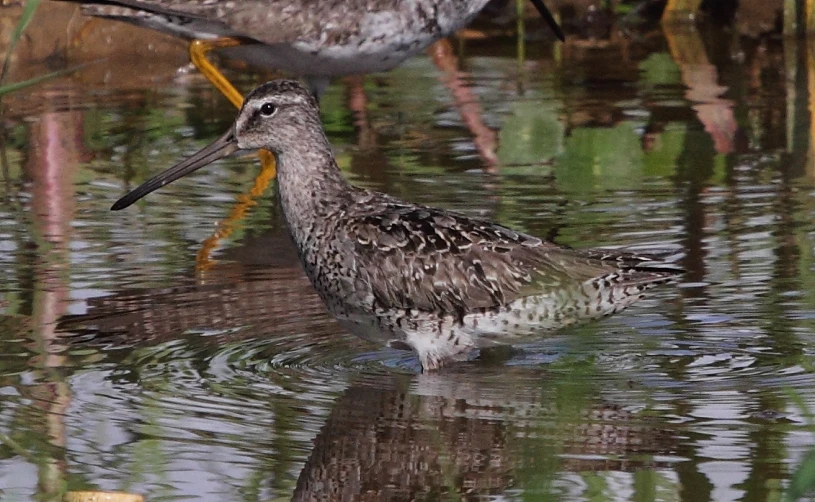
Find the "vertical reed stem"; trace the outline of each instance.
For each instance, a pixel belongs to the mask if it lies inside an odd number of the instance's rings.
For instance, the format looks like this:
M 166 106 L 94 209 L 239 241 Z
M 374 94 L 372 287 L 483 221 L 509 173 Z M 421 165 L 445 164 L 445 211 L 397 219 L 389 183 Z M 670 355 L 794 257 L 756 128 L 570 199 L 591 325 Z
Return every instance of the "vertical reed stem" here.
M 526 0 L 516 0 L 517 28 L 517 58 L 519 67 L 523 67 L 525 59 L 525 22 L 524 11 L 526 4 Z
M 671 22 L 687 20 L 691 20 L 699 10 L 702 0 L 668 0 L 668 2 L 663 13 L 662 20 L 665 21 Z
M 806 24 L 805 29 L 807 34 L 815 33 L 815 0 L 805 0 L 805 22 Z

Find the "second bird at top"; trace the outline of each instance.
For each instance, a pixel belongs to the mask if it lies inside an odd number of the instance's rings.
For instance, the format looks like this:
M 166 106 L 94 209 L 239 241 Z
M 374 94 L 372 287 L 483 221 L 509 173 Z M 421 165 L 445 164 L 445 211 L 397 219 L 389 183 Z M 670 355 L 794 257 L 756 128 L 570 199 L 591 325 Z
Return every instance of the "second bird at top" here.
M 235 39 L 241 45 L 222 49 L 224 54 L 260 67 L 287 71 L 307 79 L 314 90 L 322 91 L 331 77 L 386 71 L 423 50 L 435 41 L 450 35 L 470 22 L 487 4 L 488 0 L 182 0 L 69 0 L 82 4 L 83 12 L 89 15 L 120 20 L 193 40 Z M 532 0 L 560 39 L 564 36 L 553 17 L 540 0 Z

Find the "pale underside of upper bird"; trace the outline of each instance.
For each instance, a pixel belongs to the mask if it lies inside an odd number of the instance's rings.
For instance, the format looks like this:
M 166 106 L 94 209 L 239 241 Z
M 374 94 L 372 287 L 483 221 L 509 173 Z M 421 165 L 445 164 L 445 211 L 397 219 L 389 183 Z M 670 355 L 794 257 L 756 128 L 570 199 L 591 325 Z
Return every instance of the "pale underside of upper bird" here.
M 288 228 L 307 276 L 332 313 L 351 331 L 365 338 L 416 351 L 424 371 L 437 369 L 447 362 L 469 359 L 479 347 L 527 340 L 560 327 L 617 313 L 643 297 L 645 291 L 674 279 L 682 272 L 678 266 L 635 253 L 570 249 L 486 220 L 445 210 L 409 203 L 379 192 L 359 188 L 347 183 L 338 167 L 320 121 L 318 105 L 310 91 L 297 81 L 276 79 L 250 92 L 232 128 L 209 146 L 137 187 L 114 204 L 113 210 L 125 208 L 152 191 L 218 159 L 241 150 L 267 149 L 275 155 L 278 169 L 278 199 Z

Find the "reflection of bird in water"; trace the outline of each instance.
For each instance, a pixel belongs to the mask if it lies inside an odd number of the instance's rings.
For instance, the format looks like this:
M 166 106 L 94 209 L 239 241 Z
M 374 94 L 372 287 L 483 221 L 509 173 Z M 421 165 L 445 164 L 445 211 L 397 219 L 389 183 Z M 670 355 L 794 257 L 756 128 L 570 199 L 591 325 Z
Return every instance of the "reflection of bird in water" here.
M 332 313 L 354 333 L 398 347 L 415 349 L 424 369 L 437 369 L 446 361 L 467 359 L 476 347 L 496 342 L 504 343 L 583 320 L 611 315 L 640 299 L 645 291 L 674 278 L 681 270 L 646 256 L 597 250 L 572 250 L 490 222 L 443 210 L 403 202 L 389 195 L 353 187 L 343 178 L 320 122 L 318 106 L 310 92 L 295 80 L 276 80 L 258 87 L 248 97 L 233 127 L 209 146 L 141 185 L 118 201 L 112 209 L 122 209 L 156 189 L 192 171 L 239 150 L 267 148 L 277 158 L 279 198 L 284 217 L 308 277 Z
M 585 408 L 572 409 L 565 414 L 552 402 L 542 398 L 541 384 L 548 376 L 539 374 L 530 382 L 528 370 L 517 382 L 514 375 L 498 375 L 480 370 L 442 375 L 419 375 L 409 382 L 393 377 L 363 377 L 340 396 L 314 442 L 314 447 L 298 478 L 292 501 L 425 500 L 444 493 L 472 500 L 523 487 L 519 482 L 520 466 L 535 462 L 535 474 L 557 478 L 567 472 L 630 472 L 653 466 L 653 455 L 670 453 L 675 445 L 675 433 L 655 426 L 649 420 L 613 404 L 601 401 L 587 401 Z M 429 383 L 432 392 L 425 393 L 423 388 L 427 377 L 436 377 L 438 381 Z
M 151 28 L 193 40 L 206 41 L 200 48 L 199 55 L 212 48 L 222 48 L 225 54 L 258 66 L 288 71 L 307 78 L 317 94 L 324 89 L 330 77 L 383 71 L 393 68 L 409 57 L 419 53 L 433 42 L 449 35 L 469 23 L 487 4 L 488 0 L 246 0 L 240 2 L 187 0 L 73 0 L 83 4 L 83 12 L 93 16 L 116 19 Z M 553 17 L 540 0 L 532 0 L 536 7 L 561 39 L 563 35 Z M 215 83 L 217 71 L 209 65 L 203 72 Z
M 336 341 L 339 327 L 326 311 L 324 305 L 298 269 L 293 267 L 275 267 L 262 271 L 250 268 L 235 274 L 218 269 L 209 270 L 207 284 L 183 283 L 173 287 L 124 290 L 108 296 L 88 299 L 88 313 L 60 318 L 59 329 L 81 335 L 90 335 L 90 339 L 106 344 L 123 345 L 148 345 L 176 339 L 183 333 L 205 330 L 211 335 L 197 338 L 199 343 L 225 344 L 254 338 L 281 338 L 304 332 L 309 333 L 311 343 L 324 338 Z

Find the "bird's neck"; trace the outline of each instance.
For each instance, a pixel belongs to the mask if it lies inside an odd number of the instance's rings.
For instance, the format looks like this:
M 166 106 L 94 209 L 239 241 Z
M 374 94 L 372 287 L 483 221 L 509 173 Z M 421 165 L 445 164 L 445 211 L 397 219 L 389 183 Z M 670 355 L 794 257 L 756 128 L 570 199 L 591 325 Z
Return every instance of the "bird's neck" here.
M 343 201 L 350 188 L 334 159 L 327 139 L 323 136 L 312 142 L 301 142 L 304 146 L 277 155 L 277 175 L 278 191 L 284 216 L 291 235 L 302 255 L 310 240 L 319 239 L 320 230 L 326 226 L 342 208 Z

